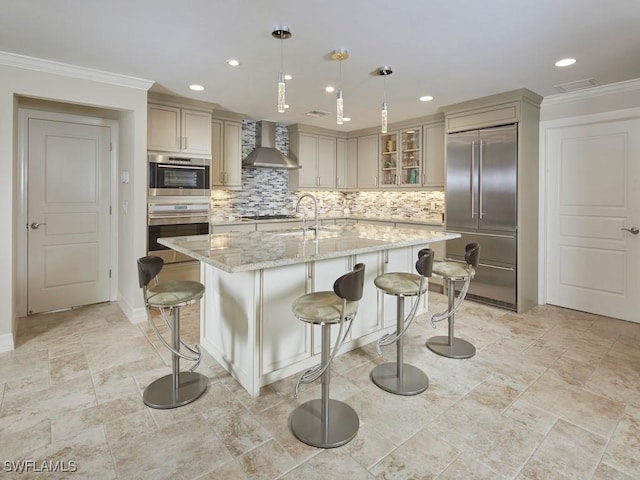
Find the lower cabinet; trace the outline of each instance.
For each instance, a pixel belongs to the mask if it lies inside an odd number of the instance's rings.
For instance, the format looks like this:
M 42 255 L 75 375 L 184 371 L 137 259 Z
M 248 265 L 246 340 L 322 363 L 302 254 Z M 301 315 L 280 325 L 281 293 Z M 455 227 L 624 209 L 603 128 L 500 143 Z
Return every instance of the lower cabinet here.
M 179 280 L 200 281 L 200 262 L 196 261 L 188 261 L 190 262 L 170 263 L 165 264 L 158 276 L 159 283 Z
M 256 227 L 254 223 L 250 223 L 246 224 L 242 224 L 222 225 L 211 225 L 210 228 L 211 233 L 216 234 L 221 233 L 240 232 L 255 231 Z
M 446 242 L 436 242 L 427 245 L 415 246 L 413 248 L 415 254 L 415 258 L 417 261 L 417 254 L 420 249 L 428 247 L 434 251 L 434 261 L 443 261 L 445 257 L 446 247 Z M 427 230 L 441 232 L 445 231 L 444 226 L 438 225 L 425 225 L 402 223 L 396 223 L 396 227 L 407 228 L 411 228 L 423 230 Z M 429 281 L 429 283 L 441 286 L 444 284 L 441 277 L 433 276 Z

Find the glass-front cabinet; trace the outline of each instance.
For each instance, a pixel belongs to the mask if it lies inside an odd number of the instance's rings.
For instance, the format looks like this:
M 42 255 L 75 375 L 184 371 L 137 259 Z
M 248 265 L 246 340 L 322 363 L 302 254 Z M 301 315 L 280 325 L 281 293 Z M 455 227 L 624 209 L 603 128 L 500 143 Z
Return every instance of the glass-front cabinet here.
M 422 154 L 421 147 L 421 128 L 411 128 L 407 129 L 380 135 L 380 186 L 399 186 L 408 187 L 421 185 Z

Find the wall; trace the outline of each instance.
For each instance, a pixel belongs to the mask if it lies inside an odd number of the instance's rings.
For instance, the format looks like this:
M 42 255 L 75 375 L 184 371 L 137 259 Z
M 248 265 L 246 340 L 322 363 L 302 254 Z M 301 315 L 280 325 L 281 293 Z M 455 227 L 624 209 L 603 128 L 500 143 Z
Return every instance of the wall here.
M 135 280 L 135 258 L 145 253 L 146 177 L 146 132 L 147 92 L 150 82 L 91 71 L 86 69 L 62 68 L 64 75 L 55 72 L 61 65 L 54 62 L 26 60 L 19 56 L 0 52 L 0 160 L 3 174 L 0 178 L 0 222 L 5 228 L 0 229 L 0 284 L 0 351 L 13 349 L 13 337 L 17 324 L 16 291 L 17 257 L 16 240 L 17 222 L 16 211 L 19 198 L 17 145 L 18 139 L 18 98 L 36 98 L 114 110 L 121 121 L 120 144 L 120 168 L 130 171 L 131 183 L 121 192 L 129 202 L 129 214 L 120 217 L 120 244 L 127 247 L 119 249 L 119 263 L 122 267 L 118 278 L 119 292 L 118 297 L 132 310 L 143 306 Z M 114 79 L 119 79 L 118 84 L 114 84 Z

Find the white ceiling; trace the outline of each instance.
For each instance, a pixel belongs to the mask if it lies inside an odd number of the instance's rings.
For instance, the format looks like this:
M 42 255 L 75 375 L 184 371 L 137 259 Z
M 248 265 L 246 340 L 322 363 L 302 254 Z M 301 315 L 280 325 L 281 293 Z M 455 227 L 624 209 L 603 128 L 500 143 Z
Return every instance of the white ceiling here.
M 544 96 L 559 94 L 554 85 L 592 78 L 596 86 L 640 78 L 640 0 L 320 0 L 55 0 L 0 0 L 0 50 L 156 81 L 152 90 L 212 102 L 219 108 L 285 124 L 300 123 L 347 131 L 378 125 L 384 80 L 374 73 L 380 66 L 389 65 L 394 71 L 385 81 L 390 123 L 431 114 L 444 105 L 524 87 Z M 284 70 L 295 78 L 287 83 L 287 113 L 276 112 L 276 85 L 280 67 L 280 41 L 270 35 L 278 25 L 290 26 L 293 37 L 284 41 Z M 334 49 L 347 48 L 351 57 L 341 65 L 346 114 L 353 120 L 338 127 L 335 122 L 335 95 L 324 92 L 325 85 L 339 83 L 339 64 L 328 57 Z M 577 58 L 577 64 L 559 70 L 553 62 L 566 56 Z M 304 115 L 313 109 L 331 112 L 319 120 Z M 188 84 L 201 83 L 207 89 L 200 93 L 190 92 Z M 234 69 L 225 64 L 227 58 L 237 58 L 242 64 Z M 433 102 L 418 102 L 420 95 L 433 95 Z

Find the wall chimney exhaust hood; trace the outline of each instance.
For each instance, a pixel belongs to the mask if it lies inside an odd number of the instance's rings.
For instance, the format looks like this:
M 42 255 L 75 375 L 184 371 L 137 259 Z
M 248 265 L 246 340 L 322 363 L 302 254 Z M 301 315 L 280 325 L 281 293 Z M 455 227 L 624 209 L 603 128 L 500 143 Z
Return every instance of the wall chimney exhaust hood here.
M 299 164 L 283 154 L 275 148 L 275 140 L 276 128 L 275 123 L 264 121 L 259 121 L 256 126 L 256 148 L 243 160 L 242 165 L 245 167 L 270 168 L 289 169 L 296 169 L 300 168 Z

